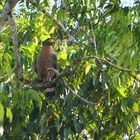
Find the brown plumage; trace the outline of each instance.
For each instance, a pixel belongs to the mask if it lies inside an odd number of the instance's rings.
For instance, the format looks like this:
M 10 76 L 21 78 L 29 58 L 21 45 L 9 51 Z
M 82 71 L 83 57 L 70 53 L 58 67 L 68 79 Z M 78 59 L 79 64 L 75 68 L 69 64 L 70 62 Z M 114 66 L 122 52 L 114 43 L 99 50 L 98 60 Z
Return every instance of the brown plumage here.
M 54 46 L 55 42 L 50 39 L 50 38 L 48 39 L 43 42 L 43 46 L 38 56 L 36 63 L 36 70 L 38 77 L 41 82 L 45 82 L 50 81 L 57 76 L 56 75 L 53 71 L 47 71 L 48 68 L 53 68 L 57 69 L 57 58 L 55 54 L 54 53 Z M 46 92 L 47 92 L 47 96 L 51 98 L 51 96 L 55 96 L 55 88 L 56 84 L 54 84 L 52 85 L 48 88 Z

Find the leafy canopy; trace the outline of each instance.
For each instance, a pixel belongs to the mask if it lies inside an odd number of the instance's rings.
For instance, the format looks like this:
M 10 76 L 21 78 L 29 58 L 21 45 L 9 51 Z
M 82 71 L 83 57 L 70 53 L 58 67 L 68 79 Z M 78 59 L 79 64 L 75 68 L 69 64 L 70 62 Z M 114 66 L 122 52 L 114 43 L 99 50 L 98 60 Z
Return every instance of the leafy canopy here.
M 14 140 L 19 139 L 23 140 L 32 138 L 33 140 L 38 137 L 43 140 L 50 139 L 123 139 L 128 137 L 130 139 L 140 139 L 140 128 L 139 124 L 140 118 L 140 74 L 139 76 L 140 65 L 139 61 L 140 55 L 139 51 L 140 41 L 139 37 L 140 31 L 139 19 L 140 9 L 139 1 L 136 0 L 133 6 L 122 7 L 120 0 L 102 0 L 98 1 L 94 0 L 54 0 L 54 4 L 48 0 L 20 0 L 13 13 L 18 35 L 19 50 L 22 67 L 23 76 L 28 79 L 34 80 L 38 78 L 33 70 L 34 60 L 42 47 L 41 42 L 47 38 L 52 37 L 56 39 L 56 53 L 58 57 L 59 65 L 59 72 L 63 72 L 69 64 L 73 64 L 63 77 L 76 94 L 93 103 L 92 105 L 84 102 L 72 94 L 65 86 L 62 79 L 57 81 L 57 98 L 49 102 L 45 96 L 44 90 L 34 90 L 29 86 L 19 81 L 16 77 L 14 72 L 8 73 L 14 68 L 15 64 L 14 46 L 12 40 L 12 33 L 10 27 L 6 26 L 0 37 L 0 120 L 0 124 L 4 131 L 0 137 L 5 140 L 6 139 Z M 0 9 L 2 9 L 5 1 L 0 1 Z M 50 18 L 43 10 L 47 10 L 51 15 Z M 64 27 L 64 31 L 58 24 L 59 22 Z M 52 19 L 56 19 L 56 22 Z

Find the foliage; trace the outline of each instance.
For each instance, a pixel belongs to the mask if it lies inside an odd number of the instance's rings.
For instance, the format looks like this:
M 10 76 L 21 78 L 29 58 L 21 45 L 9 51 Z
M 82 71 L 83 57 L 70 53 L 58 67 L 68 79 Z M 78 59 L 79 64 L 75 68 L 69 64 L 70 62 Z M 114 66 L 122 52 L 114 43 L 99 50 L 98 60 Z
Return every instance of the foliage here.
M 13 12 L 18 34 L 19 49 L 24 77 L 33 80 L 37 78 L 33 68 L 34 60 L 40 50 L 42 41 L 47 38 L 52 37 L 56 39 L 56 51 L 59 63 L 59 71 L 61 72 L 70 64 L 74 61 L 81 61 L 74 65 L 69 69 L 67 74 L 63 77 L 77 94 L 94 103 L 90 106 L 71 94 L 69 90 L 63 84 L 62 80 L 57 81 L 57 97 L 50 101 L 46 98 L 43 90 L 33 90 L 30 86 L 18 81 L 14 73 L 9 73 L 5 78 L 3 76 L 12 70 L 15 64 L 14 49 L 11 37 L 12 33 L 8 25 L 0 36 L 0 76 L 4 78 L 0 78 L 0 128 L 4 128 L 4 133 L 0 135 L 2 140 L 23 140 L 32 138 L 34 140 L 38 137 L 40 140 L 51 139 L 123 139 L 127 137 L 132 140 L 140 138 L 140 94 L 139 73 L 140 65 L 139 60 L 140 56 L 139 49 L 140 42 L 139 35 L 140 30 L 139 21 L 140 8 L 139 1 L 136 0 L 133 6 L 123 7 L 119 0 L 114 0 L 110 1 L 104 0 L 97 1 L 93 0 L 60 0 L 62 1 L 55 0 L 54 4 L 48 0 L 28 0 L 25 2 L 21 0 L 18 4 L 17 8 Z M 45 7 L 65 28 L 74 39 L 72 43 L 67 42 L 67 35 L 49 18 L 41 11 Z M 79 60 L 86 56 L 97 56 L 112 63 L 119 68 L 130 69 L 132 73 L 116 68 L 111 65 L 104 63 L 97 59 L 87 59 Z M 91 37 L 95 43 L 90 42 Z M 2 5 L 0 2 L 0 10 Z

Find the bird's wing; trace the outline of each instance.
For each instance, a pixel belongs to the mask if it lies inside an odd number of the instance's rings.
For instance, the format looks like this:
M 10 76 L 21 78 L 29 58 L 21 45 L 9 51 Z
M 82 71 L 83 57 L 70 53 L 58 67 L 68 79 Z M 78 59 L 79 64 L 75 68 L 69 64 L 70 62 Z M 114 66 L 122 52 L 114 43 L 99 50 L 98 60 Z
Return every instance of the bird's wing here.
M 53 68 L 58 69 L 58 64 L 57 57 L 54 53 L 52 57 L 53 61 Z
M 34 61 L 33 68 L 34 66 L 34 70 L 37 74 L 37 58 L 35 58 Z

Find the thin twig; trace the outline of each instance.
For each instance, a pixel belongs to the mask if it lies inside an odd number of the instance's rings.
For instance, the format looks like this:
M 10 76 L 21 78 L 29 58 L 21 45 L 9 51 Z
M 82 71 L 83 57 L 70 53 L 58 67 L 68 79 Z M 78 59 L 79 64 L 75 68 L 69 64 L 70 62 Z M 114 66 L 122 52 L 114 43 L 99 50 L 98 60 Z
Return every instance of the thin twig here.
M 103 58 L 101 58 L 97 56 L 86 56 L 81 59 L 82 60 L 95 59 L 100 60 L 103 64 L 110 65 L 110 66 L 115 68 L 116 69 L 121 70 L 119 71 L 129 72 L 133 72 L 129 69 L 118 66 Z M 140 71 L 138 70 L 134 72 L 139 73 Z
M 126 68 L 121 67 L 114 64 L 105 59 L 101 58 L 100 59 L 99 57 L 100 61 L 102 61 L 102 63 L 109 65 L 115 68 L 116 69 L 120 70 L 121 71 L 127 72 L 131 72 L 131 70 Z M 140 72 L 140 71 L 134 71 L 136 72 Z
M 131 73 L 128 74 L 133 77 L 136 81 L 140 82 L 140 78 L 135 75 Z
M 93 40 L 95 51 L 95 52 L 98 57 L 97 47 L 96 38 L 94 34 Z
M 1 77 L 0 78 L 1 79 L 2 79 L 8 76 L 15 71 L 16 67 L 16 65 L 11 71 Z
M 61 31 L 65 33 L 67 41 L 67 44 L 70 45 L 74 43 L 74 37 L 70 34 L 68 30 L 67 31 L 63 24 L 59 21 L 53 16 L 52 16 L 48 10 L 44 9 L 43 8 L 42 12 L 45 13 L 46 16 L 53 21 L 53 22 Z
M 59 22 L 55 17 L 50 14 L 50 12 L 45 9 L 43 9 L 42 12 L 46 14 L 45 15 L 53 21 L 55 25 L 69 37 L 70 35 L 66 29 L 62 24 L 62 23 Z
M 81 97 L 80 95 L 76 94 L 76 92 L 69 86 L 67 82 L 63 79 L 64 84 L 67 89 L 74 95 L 82 101 L 86 103 L 92 105 L 97 103 L 95 103 L 91 102 Z
M 75 18 L 75 15 L 71 9 L 70 3 L 69 0 L 67 0 L 68 5 L 68 9 L 62 0 L 61 4 L 62 2 L 62 7 L 67 11 L 72 18 Z M 93 29 L 97 28 L 96 27 L 102 20 L 103 19 L 110 13 L 113 11 L 111 10 L 105 13 L 100 17 L 99 17 L 97 22 L 96 23 L 92 25 Z M 90 34 L 89 34 L 82 28 L 79 29 L 85 34 L 85 35 L 88 39 L 91 44 L 94 44 L 94 38 L 91 37 Z M 93 10 L 97 10 L 92 8 L 91 10 L 87 11 L 84 12 L 89 12 Z M 77 15 L 78 17 L 78 14 Z

